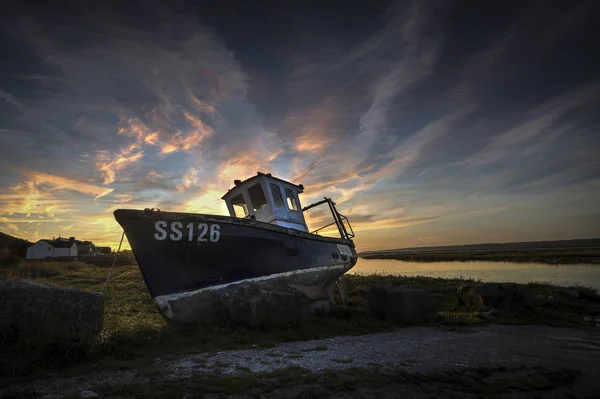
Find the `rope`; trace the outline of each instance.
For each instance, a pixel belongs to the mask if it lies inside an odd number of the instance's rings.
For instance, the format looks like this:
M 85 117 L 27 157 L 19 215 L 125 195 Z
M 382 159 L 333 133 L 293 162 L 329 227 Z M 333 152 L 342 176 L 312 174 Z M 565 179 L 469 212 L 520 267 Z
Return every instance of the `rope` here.
M 123 230 L 123 232 L 118 249 L 116 253 L 115 254 L 111 268 L 112 267 L 114 267 L 116 262 L 116 260 L 120 251 L 124 237 L 125 233 Z M 101 295 L 103 293 L 105 288 L 107 284 L 111 273 L 109 272 L 106 279 L 102 289 L 101 291 Z
M 115 258 L 114 256 L 112 267 L 114 267 L 117 258 L 120 251 L 123 240 L 125 234 L 124 230 L 123 232 L 118 249 L 116 253 L 115 254 Z
M 109 272 L 104 284 L 102 290 L 101 289 L 101 294 L 102 294 L 106 286 L 110 276 L 110 272 Z

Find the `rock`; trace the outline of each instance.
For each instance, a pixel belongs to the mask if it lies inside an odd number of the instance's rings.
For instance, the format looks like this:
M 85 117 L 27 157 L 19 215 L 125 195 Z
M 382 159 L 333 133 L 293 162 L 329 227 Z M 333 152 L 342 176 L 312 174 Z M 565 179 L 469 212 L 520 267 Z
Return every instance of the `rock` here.
M 481 296 L 485 306 L 489 307 L 498 308 L 507 311 L 519 311 L 528 307 L 525 298 L 516 283 L 482 283 L 474 286 L 475 291 Z
M 571 289 L 566 288 L 564 289 L 560 289 L 556 290 L 556 293 L 561 295 L 568 296 L 574 298 L 579 298 L 579 296 L 580 296 L 578 291 Z
M 87 399 L 98 398 L 99 396 L 98 394 L 92 391 L 87 390 L 85 391 L 81 391 L 80 395 L 78 396 L 82 399 Z
M 439 314 L 438 306 L 435 300 L 426 291 L 389 285 L 372 286 L 369 293 L 369 308 L 370 314 L 376 317 L 399 322 L 403 324 L 412 324 L 436 319 Z
M 482 298 L 477 292 L 474 287 L 470 286 L 461 286 L 457 289 L 458 299 L 458 303 L 459 307 L 465 310 L 470 311 L 481 311 L 485 309 L 484 302 Z
M 387 290 L 393 287 L 389 284 L 385 285 L 375 285 L 370 288 L 368 297 L 369 311 L 371 315 L 380 318 L 385 318 L 386 302 Z
M 309 312 L 311 301 L 301 293 L 287 286 L 255 283 L 233 285 L 231 290 L 224 290 L 220 295 L 221 308 L 233 324 L 243 324 L 251 327 L 266 326 L 287 327 L 301 322 Z
M 303 293 L 284 284 L 280 283 L 246 282 L 238 284 L 233 284 L 217 290 L 208 290 L 199 292 L 195 294 L 172 299 L 159 303 L 162 312 L 166 313 L 167 319 L 179 324 L 206 323 L 210 324 L 221 323 L 236 325 L 244 325 L 252 327 L 265 326 L 286 327 L 296 325 L 309 317 L 311 310 L 311 301 Z
M 58 287 L 26 280 L 8 279 L 0 283 L 0 328 L 6 335 L 9 344 L 17 342 L 32 342 L 39 343 L 43 341 L 48 345 L 59 343 L 88 343 L 101 332 L 103 325 L 103 299 L 100 293 L 89 292 L 77 289 Z

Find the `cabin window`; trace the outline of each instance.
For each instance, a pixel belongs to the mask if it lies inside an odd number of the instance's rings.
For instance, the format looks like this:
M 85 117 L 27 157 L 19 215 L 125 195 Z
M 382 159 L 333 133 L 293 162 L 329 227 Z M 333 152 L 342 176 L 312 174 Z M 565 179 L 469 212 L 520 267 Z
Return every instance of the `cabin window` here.
M 274 205 L 278 207 L 283 208 L 284 204 L 281 192 L 280 187 L 276 184 L 271 183 L 270 185 L 274 201 Z
M 244 217 L 248 215 L 248 209 L 244 200 L 243 195 L 241 193 L 231 199 L 231 203 L 233 207 L 236 217 Z
M 267 201 L 264 192 L 260 183 L 248 188 L 248 195 L 249 193 L 251 203 L 254 211 L 256 211 L 267 205 Z
M 294 211 L 298 211 L 298 206 L 295 195 L 293 190 L 286 188 L 285 193 L 289 209 Z

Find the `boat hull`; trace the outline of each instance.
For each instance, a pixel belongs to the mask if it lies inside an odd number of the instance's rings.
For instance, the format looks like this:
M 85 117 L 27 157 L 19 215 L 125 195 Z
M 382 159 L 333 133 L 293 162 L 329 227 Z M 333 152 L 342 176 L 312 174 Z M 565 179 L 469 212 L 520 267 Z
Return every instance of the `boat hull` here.
M 212 291 L 245 282 L 264 282 L 284 280 L 290 286 L 297 288 L 313 299 L 321 299 L 322 292 L 356 264 L 357 256 L 352 240 L 329 238 L 252 220 L 213 215 L 119 209 L 114 212 L 115 219 L 123 228 L 150 293 L 167 318 L 173 318 L 171 304 L 207 291 Z

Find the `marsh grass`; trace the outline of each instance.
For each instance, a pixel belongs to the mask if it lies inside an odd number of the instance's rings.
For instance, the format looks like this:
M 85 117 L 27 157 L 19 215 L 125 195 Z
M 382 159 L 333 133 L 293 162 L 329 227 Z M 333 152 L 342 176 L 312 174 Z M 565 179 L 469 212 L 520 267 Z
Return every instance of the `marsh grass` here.
M 517 314 L 508 314 L 496 311 L 466 312 L 459 309 L 456 291 L 460 285 L 478 283 L 474 280 L 376 275 L 348 275 L 344 277 L 350 302 L 344 307 L 336 306 L 330 315 L 315 315 L 312 321 L 293 328 L 250 328 L 222 325 L 209 326 L 199 325 L 184 327 L 168 324 L 158 311 L 148 292 L 137 266 L 125 266 L 106 268 L 77 263 L 69 264 L 35 262 L 0 269 L 0 278 L 24 277 L 40 282 L 98 292 L 103 290 L 104 306 L 104 328 L 99 338 L 88 348 L 76 350 L 71 348 L 55 348 L 53 353 L 43 350 L 47 343 L 46 337 L 41 336 L 37 342 L 11 341 L 0 333 L 0 348 L 10 347 L 0 365 L 0 376 L 16 377 L 36 370 L 45 370 L 76 366 L 79 371 L 86 371 L 80 361 L 85 359 L 88 367 L 116 368 L 157 356 L 197 353 L 226 349 L 253 348 L 270 348 L 281 342 L 327 338 L 340 335 L 354 335 L 390 331 L 403 327 L 368 316 L 368 289 L 375 284 L 394 284 L 427 290 L 439 304 L 441 316 L 438 326 L 444 328 L 479 325 L 487 323 L 501 323 L 516 324 L 539 323 L 576 326 L 582 324 L 583 316 L 600 314 L 600 297 L 595 290 L 585 287 L 572 287 L 580 293 L 581 298 L 563 298 L 560 306 L 548 299 L 557 287 L 543 284 L 529 284 L 522 287 L 534 305 L 534 309 Z

